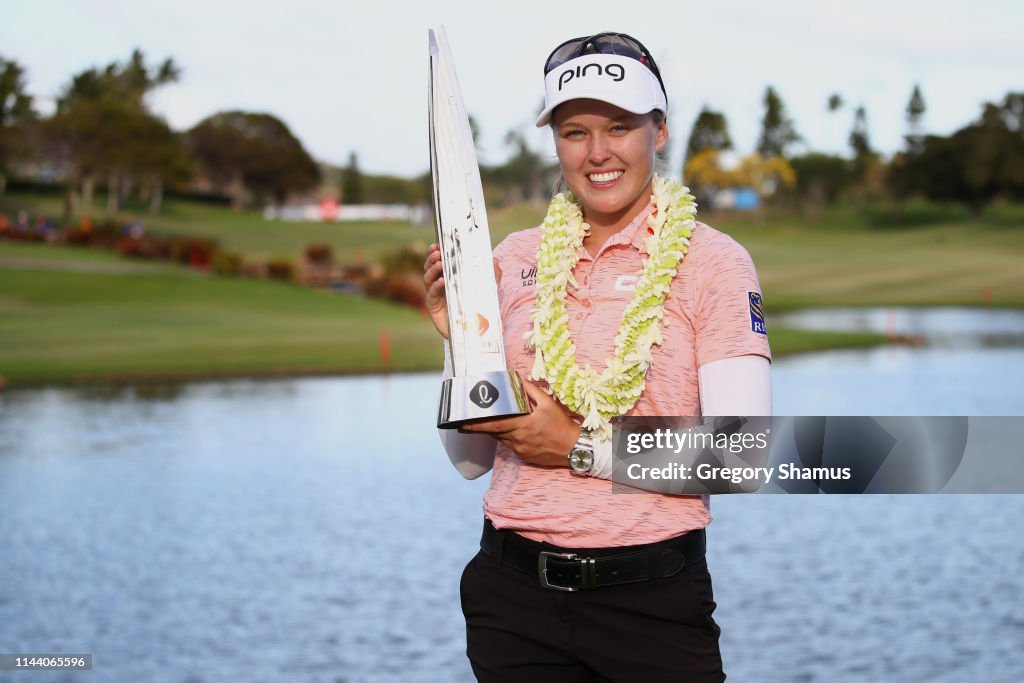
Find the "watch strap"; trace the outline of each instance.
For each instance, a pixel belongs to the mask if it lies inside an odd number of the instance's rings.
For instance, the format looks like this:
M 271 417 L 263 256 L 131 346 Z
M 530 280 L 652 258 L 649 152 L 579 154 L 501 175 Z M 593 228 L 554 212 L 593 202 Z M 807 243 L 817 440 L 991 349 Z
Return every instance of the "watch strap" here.
M 580 435 L 567 456 L 570 471 L 574 474 L 582 476 L 589 476 L 593 469 L 594 459 L 594 440 L 593 435 L 589 430 L 581 429 Z M 573 455 L 582 450 L 589 453 L 590 457 L 590 466 L 585 470 L 580 470 L 573 467 Z

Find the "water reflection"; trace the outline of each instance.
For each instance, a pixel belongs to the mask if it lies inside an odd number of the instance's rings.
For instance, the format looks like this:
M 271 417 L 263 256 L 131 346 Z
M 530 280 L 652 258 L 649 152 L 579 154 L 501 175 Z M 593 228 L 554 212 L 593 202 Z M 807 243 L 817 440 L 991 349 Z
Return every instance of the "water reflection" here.
M 924 346 L 890 345 L 860 350 L 839 350 L 777 360 L 773 365 L 773 412 L 784 415 L 1024 415 L 1024 310 L 898 308 L 894 309 L 820 309 L 789 314 L 773 319 L 773 324 L 816 330 L 867 331 L 923 338 Z
M 1024 347 L 1024 311 L 1012 309 L 943 308 L 895 308 L 855 308 L 809 309 L 773 317 L 771 322 L 776 325 L 801 329 L 824 331 L 876 332 L 893 336 L 918 337 L 930 347 L 947 348 L 989 348 Z
M 90 384 L 76 385 L 66 390 L 80 400 L 98 402 L 117 402 L 127 400 L 158 401 L 174 401 L 183 395 L 188 385 L 184 382 L 178 381 L 164 381 L 160 382 L 145 382 L 136 384 L 114 383 Z

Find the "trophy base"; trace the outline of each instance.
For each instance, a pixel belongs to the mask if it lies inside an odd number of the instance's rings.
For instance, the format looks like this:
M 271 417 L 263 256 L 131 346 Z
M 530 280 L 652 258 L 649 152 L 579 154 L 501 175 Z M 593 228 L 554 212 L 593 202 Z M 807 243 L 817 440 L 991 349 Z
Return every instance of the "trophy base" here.
M 473 421 L 522 415 L 530 412 L 528 399 L 519 376 L 515 371 L 499 371 L 470 376 L 458 376 L 444 380 L 438 410 L 437 428 L 452 429 Z

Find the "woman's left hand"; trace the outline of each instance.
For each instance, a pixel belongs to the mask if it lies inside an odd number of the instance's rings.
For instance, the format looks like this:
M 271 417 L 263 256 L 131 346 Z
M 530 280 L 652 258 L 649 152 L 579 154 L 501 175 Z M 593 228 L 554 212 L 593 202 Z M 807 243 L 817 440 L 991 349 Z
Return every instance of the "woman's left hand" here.
M 459 428 L 464 432 L 490 434 L 512 450 L 527 464 L 552 467 L 568 467 L 567 457 L 580 435 L 580 426 L 572 420 L 565 408 L 535 384 L 523 379 L 523 386 L 533 407 L 531 414 L 472 423 Z

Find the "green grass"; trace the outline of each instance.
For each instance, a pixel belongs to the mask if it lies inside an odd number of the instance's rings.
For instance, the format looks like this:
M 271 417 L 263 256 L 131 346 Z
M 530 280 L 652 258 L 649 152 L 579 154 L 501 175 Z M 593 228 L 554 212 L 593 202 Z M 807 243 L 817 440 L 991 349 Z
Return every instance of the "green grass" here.
M 81 256 L 94 252 L 69 250 L 67 260 L 24 260 L 25 267 L 0 269 L 0 376 L 13 386 L 119 379 L 297 374 L 323 374 L 440 368 L 441 344 L 429 321 L 409 309 L 369 299 L 316 291 L 278 282 L 209 277 L 184 268 L 157 264 L 119 263 L 134 268 L 151 268 L 151 273 L 79 270 L 90 263 Z M 772 330 L 774 355 L 828 348 L 880 343 L 882 336 Z M 382 331 L 391 338 L 392 360 L 385 364 L 379 351 Z M 53 249 L 38 245 L 15 245 L 14 251 L 33 249 L 48 256 Z M 114 266 L 104 253 L 96 253 L 95 265 Z M 0 256 L 11 253 L 10 245 L 1 243 Z
M 200 277 L 200 272 L 182 269 L 178 264 L 126 259 L 113 252 L 76 246 L 56 245 L 44 245 L 32 242 L 17 242 L 0 238 L 0 269 L 31 270 L 51 270 L 129 275 L 136 274 L 172 274 L 183 277 Z
M 887 339 L 884 335 L 866 332 L 844 332 L 812 331 L 770 327 L 769 336 L 773 358 L 792 354 L 812 352 L 830 349 L 847 348 L 864 348 L 886 343 Z
M 702 221 L 734 237 L 750 252 L 758 271 L 769 313 L 808 307 L 906 305 L 1024 306 L 1024 205 L 992 206 L 979 222 L 972 219 L 966 209 L 911 202 L 901 212 L 885 204 L 864 206 L 846 205 L 827 209 L 813 219 L 796 210 L 772 209 L 761 214 L 725 213 L 698 214 Z M 506 234 L 512 217 L 522 226 L 537 225 L 543 217 L 543 208 L 521 207 L 517 214 L 498 214 L 492 234 L 495 243 Z
M 988 292 L 992 306 L 1024 306 L 1024 206 L 993 206 L 976 222 L 963 207 L 910 203 L 901 211 L 888 204 L 827 208 L 813 219 L 796 210 L 770 210 L 762 214 L 707 214 L 699 218 L 728 233 L 751 252 L 757 266 L 769 312 L 812 306 L 935 305 L 984 305 Z M 347 262 L 360 258 L 375 260 L 383 253 L 413 243 L 424 245 L 434 241 L 433 226 L 391 222 L 320 223 L 267 221 L 256 213 L 236 213 L 223 206 L 169 200 L 159 216 L 138 212 L 147 230 L 169 234 L 190 234 L 217 240 L 226 248 L 260 260 L 279 255 L 297 259 L 311 242 L 331 243 L 338 261 Z M 521 205 L 489 212 L 492 240 L 496 245 L 511 231 L 538 224 L 544 216 L 544 206 Z M 57 216 L 60 198 L 37 195 L 10 195 L 0 199 L 0 209 L 11 215 L 20 207 Z
M 122 264 L 126 263 L 125 259 L 115 253 L 81 247 L 61 245 L 45 245 L 35 242 L 23 242 L 0 239 L 0 258 L 7 264 L 16 262 L 27 263 L 43 261 L 80 262 Z
M 431 323 L 415 312 L 378 301 L 314 291 L 274 282 L 215 278 L 171 264 L 129 260 L 101 250 L 0 241 L 0 374 L 13 384 L 138 377 L 330 373 L 438 368 L 441 348 Z M 936 305 L 982 305 L 988 289 L 993 305 L 1024 307 L 1024 206 L 996 206 L 975 222 L 962 209 L 910 204 L 901 215 L 888 206 L 831 208 L 813 220 L 793 211 L 701 216 L 704 221 L 732 235 L 750 251 L 758 268 L 769 313 L 810 306 Z M 148 230 L 215 237 L 229 248 L 253 256 L 281 254 L 296 257 L 309 242 L 326 241 L 334 245 L 340 260 L 350 260 L 358 252 L 368 259 L 412 241 L 430 242 L 433 228 L 389 223 L 355 224 L 271 223 L 254 214 L 237 214 L 218 206 L 171 201 L 159 217 L 142 216 Z M 879 335 L 802 332 L 771 328 L 773 354 L 881 343 Z M 494 243 L 513 230 L 539 223 L 544 207 L 520 206 L 493 212 L 490 219 Z M 37 194 L 0 197 L 0 210 L 11 214 L 20 208 L 57 214 L 60 199 Z M 392 338 L 393 357 L 389 365 L 380 360 L 379 341 L 382 329 Z
M 433 228 L 429 225 L 416 226 L 405 222 L 369 222 L 335 223 L 269 221 L 250 213 L 234 213 L 224 208 L 170 201 L 165 212 L 157 216 L 142 216 L 147 231 L 154 233 L 195 235 L 216 240 L 227 248 L 254 259 L 266 259 L 280 256 L 294 259 L 299 257 L 309 243 L 326 243 L 331 245 L 336 259 L 343 262 L 351 262 L 360 258 L 375 260 L 381 253 L 405 244 L 417 242 L 425 245 L 433 240 Z
M 770 212 L 760 222 L 753 216 L 706 216 L 704 220 L 734 237 L 747 248 L 756 263 L 769 312 L 813 306 L 968 305 L 1024 306 L 1024 208 L 1017 206 L 992 208 L 981 221 L 972 221 L 965 212 L 953 208 L 947 214 L 930 205 L 910 205 L 904 215 L 905 226 L 893 224 L 892 210 L 874 209 L 863 210 L 850 206 L 829 210 L 814 222 L 794 212 Z M 936 221 L 923 226 L 919 220 L 921 213 Z
M 795 210 L 774 209 L 761 214 L 702 214 L 700 219 L 731 235 L 749 250 L 757 265 L 769 312 L 815 306 L 930 305 L 984 305 L 987 291 L 994 306 L 1024 306 L 1024 205 L 991 206 L 979 221 L 972 220 L 965 208 L 911 202 L 901 212 L 886 202 L 862 206 L 846 205 L 827 209 L 812 219 Z M 389 222 L 369 223 L 287 223 L 266 221 L 257 213 L 234 213 L 227 207 L 168 199 L 161 215 L 137 214 L 150 232 L 203 236 L 219 240 L 223 246 L 252 258 L 299 257 L 307 244 L 318 241 L 332 244 L 338 261 L 375 260 L 383 253 L 410 243 L 426 244 L 434 240 L 432 226 Z M 490 211 L 489 220 L 494 244 L 512 231 L 540 223 L 545 207 L 524 205 Z M 9 195 L 0 199 L 0 209 L 12 215 L 19 207 L 59 216 L 60 198 L 51 195 Z
M 326 243 L 332 246 L 336 260 L 345 263 L 360 259 L 375 260 L 382 254 L 411 243 L 428 244 L 435 240 L 433 224 L 413 225 L 406 222 L 342 222 L 336 223 L 267 221 L 257 212 L 235 212 L 224 206 L 170 199 L 165 201 L 160 214 L 152 215 L 136 203 L 129 202 L 128 209 L 119 215 L 123 218 L 130 216 L 141 220 L 146 231 L 153 234 L 193 236 L 217 240 L 224 248 L 241 253 L 248 258 L 265 260 L 275 257 L 299 258 L 308 244 Z M 491 212 L 489 218 L 495 243 L 512 231 L 536 224 L 543 218 L 544 207 L 516 206 Z M 12 219 L 17 211 L 24 208 L 33 216 L 42 213 L 56 220 L 61 214 L 61 199 L 50 195 L 32 194 L 9 194 L 0 198 L 0 211 L 6 212 Z M 96 202 L 93 217 L 98 220 L 103 216 L 102 203 Z
M 281 283 L 197 276 L 182 268 L 178 274 L 125 275 L 54 270 L 0 270 L 0 374 L 13 384 L 137 377 L 329 373 L 341 373 L 438 367 L 442 348 L 430 324 L 413 310 L 372 300 L 321 292 Z M 391 337 L 392 362 L 383 362 L 378 344 L 383 331 Z

